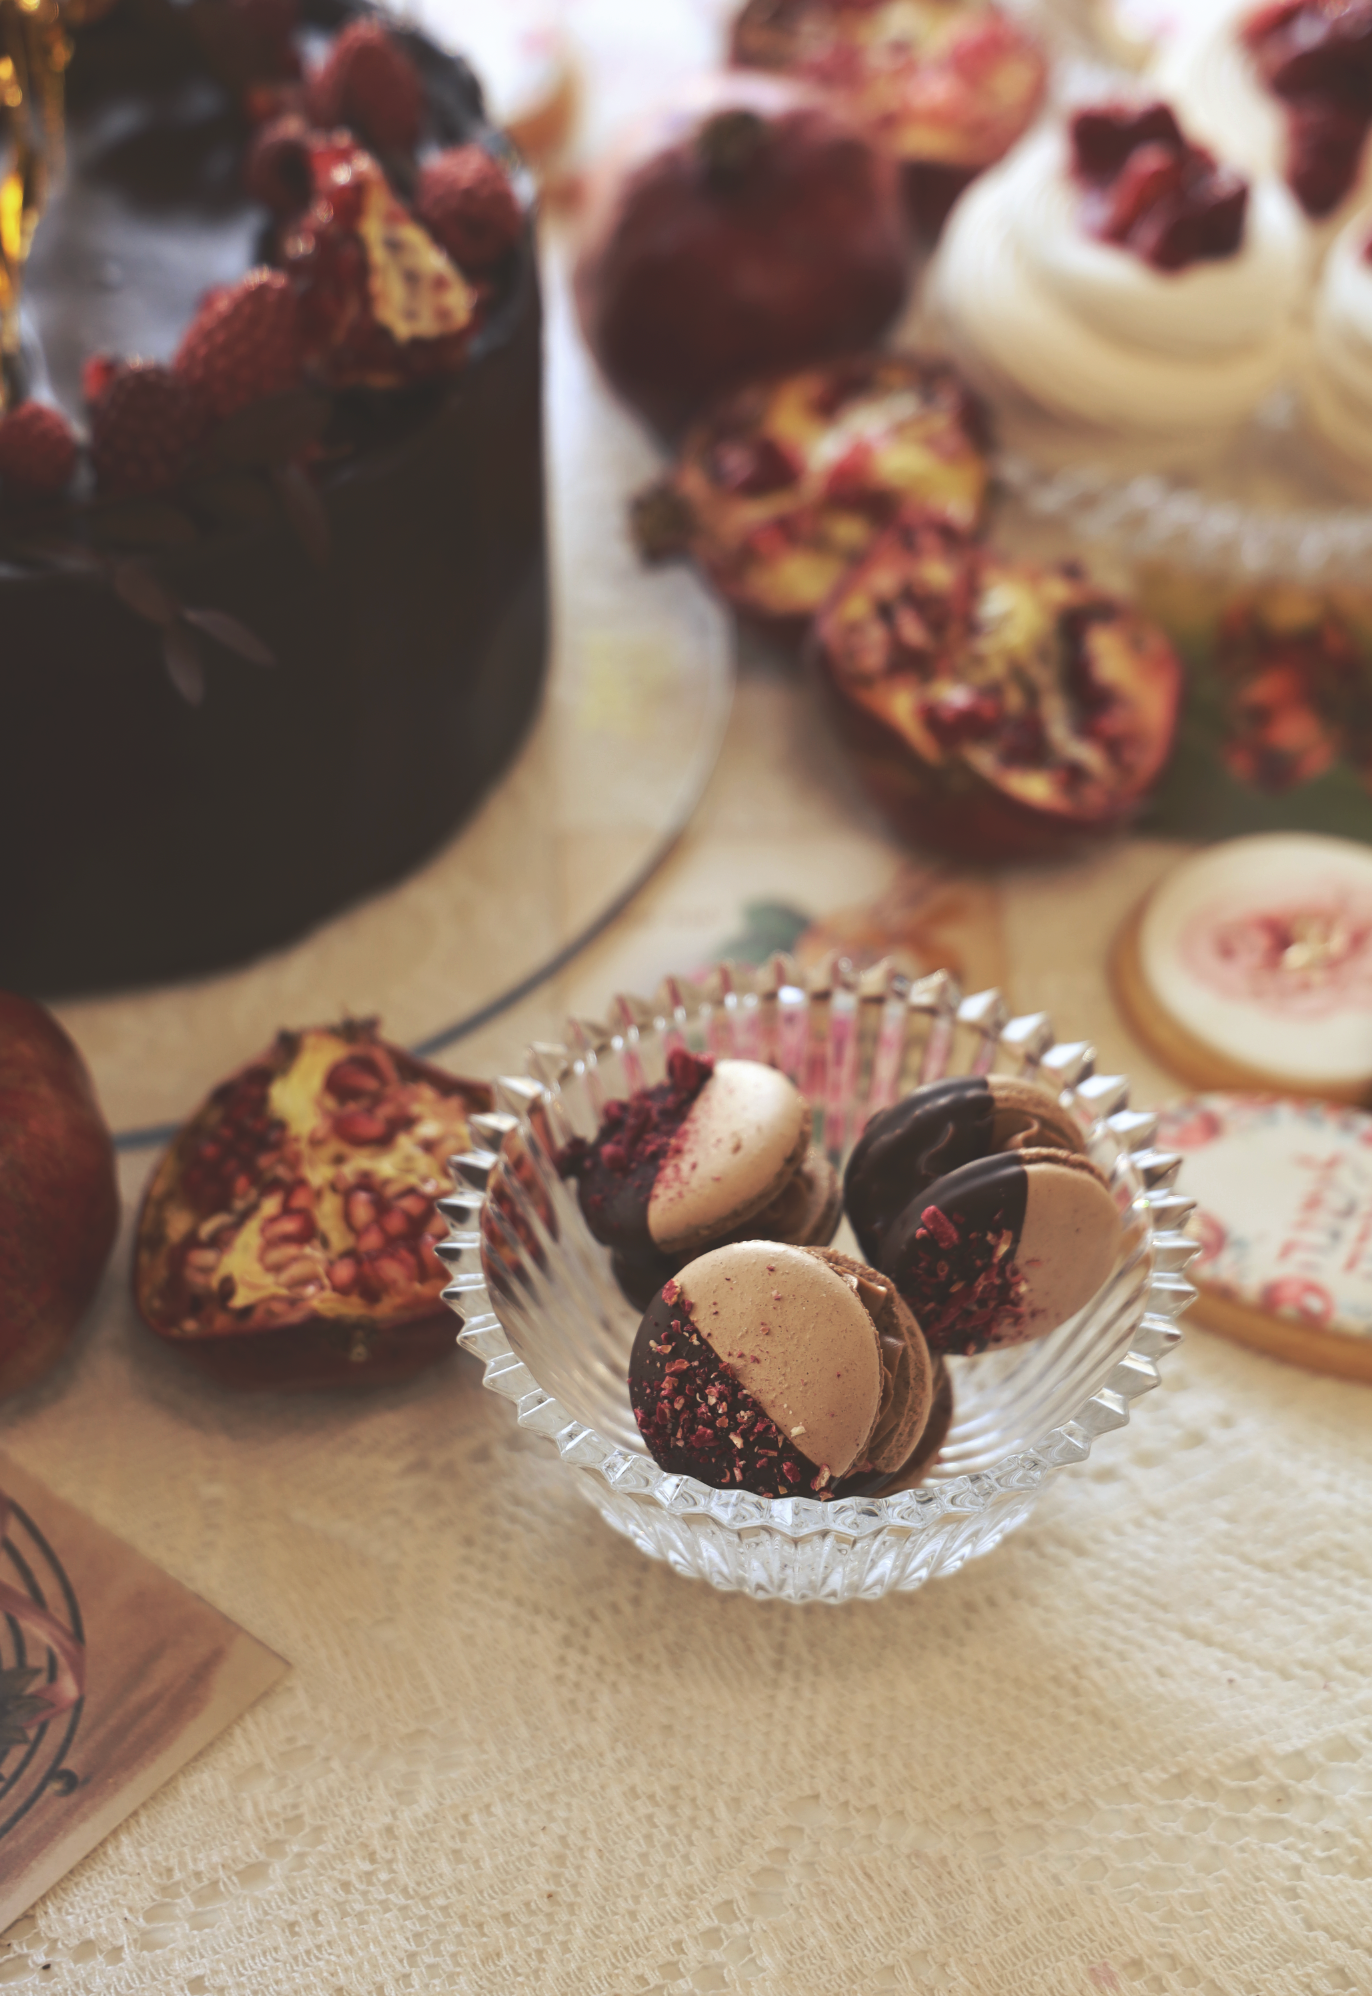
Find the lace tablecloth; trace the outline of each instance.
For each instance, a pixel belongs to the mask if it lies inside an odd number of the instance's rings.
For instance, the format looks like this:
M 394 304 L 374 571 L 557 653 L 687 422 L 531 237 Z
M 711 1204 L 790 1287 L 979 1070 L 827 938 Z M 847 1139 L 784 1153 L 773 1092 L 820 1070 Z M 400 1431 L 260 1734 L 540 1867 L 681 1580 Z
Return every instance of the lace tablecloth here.
M 1072 1996 L 1072 1992 L 1293 1996 L 1372 1992 L 1372 1391 L 1307 1377 L 1194 1332 L 1125 1431 L 1106 1436 L 997 1553 L 914 1595 L 836 1610 L 759 1604 L 684 1582 L 643 1558 L 570 1495 L 547 1445 L 520 1432 L 467 1358 L 373 1398 L 236 1399 L 213 1392 L 139 1330 L 125 1296 L 126 1244 L 78 1350 L 46 1384 L 5 1410 L 0 1439 L 20 1461 L 293 1661 L 293 1674 L 59 1885 L 0 1945 L 0 1986 L 215 1996 L 368 1996 L 415 1991 L 603 1996 L 750 1990 L 754 1996 Z M 514 1066 L 524 1040 L 717 947 L 747 896 L 829 909 L 882 891 L 899 862 L 822 748 L 806 692 L 762 662 L 746 672 L 720 767 L 687 842 L 646 896 L 564 980 L 457 1051 L 478 1071 Z M 1144 1103 L 1171 1090 L 1127 1039 L 1104 986 L 1103 948 L 1115 921 L 1169 855 L 1142 843 L 1003 885 L 985 952 L 1004 955 L 1013 999 L 1096 1041 L 1104 1068 L 1132 1071 Z M 77 1009 L 102 1086 L 139 1051 L 131 1022 L 105 1039 Z M 123 1164 L 130 1207 L 149 1162 L 144 1153 Z

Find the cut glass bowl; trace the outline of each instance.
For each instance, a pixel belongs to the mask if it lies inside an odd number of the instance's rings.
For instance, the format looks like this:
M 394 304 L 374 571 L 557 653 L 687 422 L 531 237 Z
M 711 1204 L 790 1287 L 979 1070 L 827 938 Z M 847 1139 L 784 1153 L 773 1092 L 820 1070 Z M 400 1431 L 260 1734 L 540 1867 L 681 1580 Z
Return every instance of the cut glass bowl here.
M 666 980 L 655 1001 L 616 997 L 606 1023 L 571 1020 L 566 1044 L 533 1046 L 526 1076 L 496 1080 L 497 1112 L 471 1119 L 477 1149 L 452 1161 L 457 1193 L 439 1203 L 452 1228 L 439 1250 L 454 1272 L 444 1298 L 464 1321 L 458 1342 L 485 1363 L 485 1385 L 512 1402 L 520 1425 L 548 1438 L 575 1485 L 614 1528 L 682 1574 L 761 1597 L 838 1602 L 912 1589 L 991 1549 L 1028 1516 L 1041 1490 L 1063 1468 L 1085 1460 L 1096 1437 L 1127 1422 L 1131 1401 L 1157 1384 L 1156 1361 L 1180 1339 L 1176 1321 L 1194 1293 L 1183 1272 L 1198 1249 L 1183 1227 L 1193 1204 L 1172 1189 L 1180 1157 L 1154 1148 L 1156 1116 L 1128 1110 L 1125 1079 L 1095 1075 L 1091 1046 L 1059 1041 L 1046 1014 L 1013 1018 L 996 990 L 963 999 L 946 972 L 912 983 L 882 966 L 858 978 L 832 959 L 806 977 L 784 956 L 759 969 L 721 964 L 701 983 Z M 1044 1339 L 973 1359 L 952 1359 L 955 1419 L 939 1456 L 919 1487 L 876 1498 L 771 1500 L 662 1472 L 644 1450 L 629 1403 L 625 1371 L 639 1316 L 624 1299 L 554 1160 L 572 1135 L 593 1136 L 605 1103 L 664 1078 L 668 1051 L 680 1043 L 698 1052 L 766 1060 L 789 1073 L 813 1105 L 817 1138 L 841 1167 L 869 1115 L 923 1083 L 959 1073 L 1019 1075 L 1053 1088 L 1080 1119 L 1089 1154 L 1107 1175 L 1123 1219 L 1116 1269 L 1090 1304 Z

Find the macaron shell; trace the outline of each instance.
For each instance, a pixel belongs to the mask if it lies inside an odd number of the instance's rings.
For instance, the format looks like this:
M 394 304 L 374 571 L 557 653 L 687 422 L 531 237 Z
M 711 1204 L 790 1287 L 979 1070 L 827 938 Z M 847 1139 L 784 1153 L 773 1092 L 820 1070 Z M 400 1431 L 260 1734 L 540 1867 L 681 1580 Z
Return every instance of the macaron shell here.
M 879 1257 L 882 1239 L 912 1198 L 942 1175 L 990 1151 L 996 1106 L 985 1077 L 961 1076 L 924 1086 L 872 1117 L 854 1149 L 845 1172 L 844 1201 L 862 1252 L 874 1263 Z
M 773 1243 L 748 1242 L 721 1247 L 688 1264 L 678 1279 L 680 1295 L 697 1330 L 748 1393 L 797 1449 L 837 1482 L 862 1456 L 880 1414 L 885 1379 L 878 1330 L 856 1287 L 826 1261 L 821 1251 Z
M 1087 1158 L 1050 1148 L 997 1153 L 957 1168 L 913 1200 L 886 1237 L 883 1264 L 920 1323 L 931 1350 L 966 1355 L 1044 1335 L 1088 1301 L 1113 1266 L 1119 1239 L 1118 1212 L 1100 1174 Z
M 1040 1157 L 1027 1166 L 1028 1191 L 1016 1257 L 1025 1279 L 1022 1309 L 1025 1339 L 1045 1335 L 1079 1311 L 1093 1297 L 1110 1274 L 1119 1248 L 1119 1219 L 1114 1200 L 1094 1170 L 1082 1163 Z
M 688 1251 L 730 1232 L 772 1203 L 804 1159 L 809 1140 L 809 1107 L 786 1076 L 757 1062 L 720 1060 L 683 1122 L 658 1170 L 648 1203 L 647 1226 L 653 1245 L 666 1252 Z

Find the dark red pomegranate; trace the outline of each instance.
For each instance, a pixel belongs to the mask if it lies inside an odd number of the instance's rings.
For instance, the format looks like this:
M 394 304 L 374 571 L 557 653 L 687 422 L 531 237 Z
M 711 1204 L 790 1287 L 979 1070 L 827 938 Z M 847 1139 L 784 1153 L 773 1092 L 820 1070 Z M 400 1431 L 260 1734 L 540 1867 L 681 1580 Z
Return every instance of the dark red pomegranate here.
M 82 1058 L 62 1028 L 42 1006 L 12 994 L 0 993 L 0 1398 L 24 1388 L 48 1370 L 65 1349 L 94 1293 L 114 1242 L 119 1210 L 113 1147 Z
M 709 400 L 749 379 L 869 346 L 897 314 L 906 292 L 909 248 L 896 167 L 822 94 L 780 78 L 738 73 L 703 79 L 648 119 L 604 165 L 589 192 L 575 277 L 578 310 L 588 343 L 614 387 L 661 431 L 673 435 Z
M 1182 686 L 1181 666 L 1167 638 L 1128 605 L 1093 586 L 1076 567 L 1042 568 L 1000 556 L 926 512 L 911 510 L 878 540 L 835 591 L 814 624 L 814 647 L 844 734 L 875 799 L 908 837 L 970 859 L 989 862 L 1051 855 L 1128 822 L 1160 775 L 1171 750 Z
M 166 1153 L 151 1183 L 139 1224 L 134 1280 L 136 1302 L 149 1325 L 223 1383 L 243 1387 L 389 1383 L 408 1376 L 454 1349 L 455 1321 L 440 1300 L 447 1274 L 433 1247 L 447 1230 L 434 1202 L 451 1188 L 445 1160 L 468 1147 L 467 1117 L 492 1106 L 487 1086 L 453 1076 L 380 1039 L 374 1021 L 348 1021 L 336 1027 L 282 1033 L 267 1052 L 216 1088 Z

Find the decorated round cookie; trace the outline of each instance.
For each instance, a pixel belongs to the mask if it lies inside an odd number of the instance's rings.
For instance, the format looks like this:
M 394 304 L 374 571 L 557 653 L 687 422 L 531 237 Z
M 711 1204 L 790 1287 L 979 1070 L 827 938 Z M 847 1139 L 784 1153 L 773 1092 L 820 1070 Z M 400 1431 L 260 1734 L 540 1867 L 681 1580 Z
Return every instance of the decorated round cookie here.
M 1269 1096 L 1206 1094 L 1162 1112 L 1158 1144 L 1184 1154 L 1178 1189 L 1198 1202 L 1194 1227 L 1203 1248 L 1191 1271 L 1201 1293 L 1192 1313 L 1206 1328 L 1312 1370 L 1372 1382 L 1372 1115 L 1322 1102 Z
M 1194 1086 L 1270 1089 L 1363 1103 L 1372 1091 L 1372 850 L 1350 841 L 1307 834 L 1273 834 L 1231 840 L 1196 854 L 1170 872 L 1128 920 L 1116 944 L 1113 964 L 1117 994 L 1133 1026 L 1162 1062 Z

